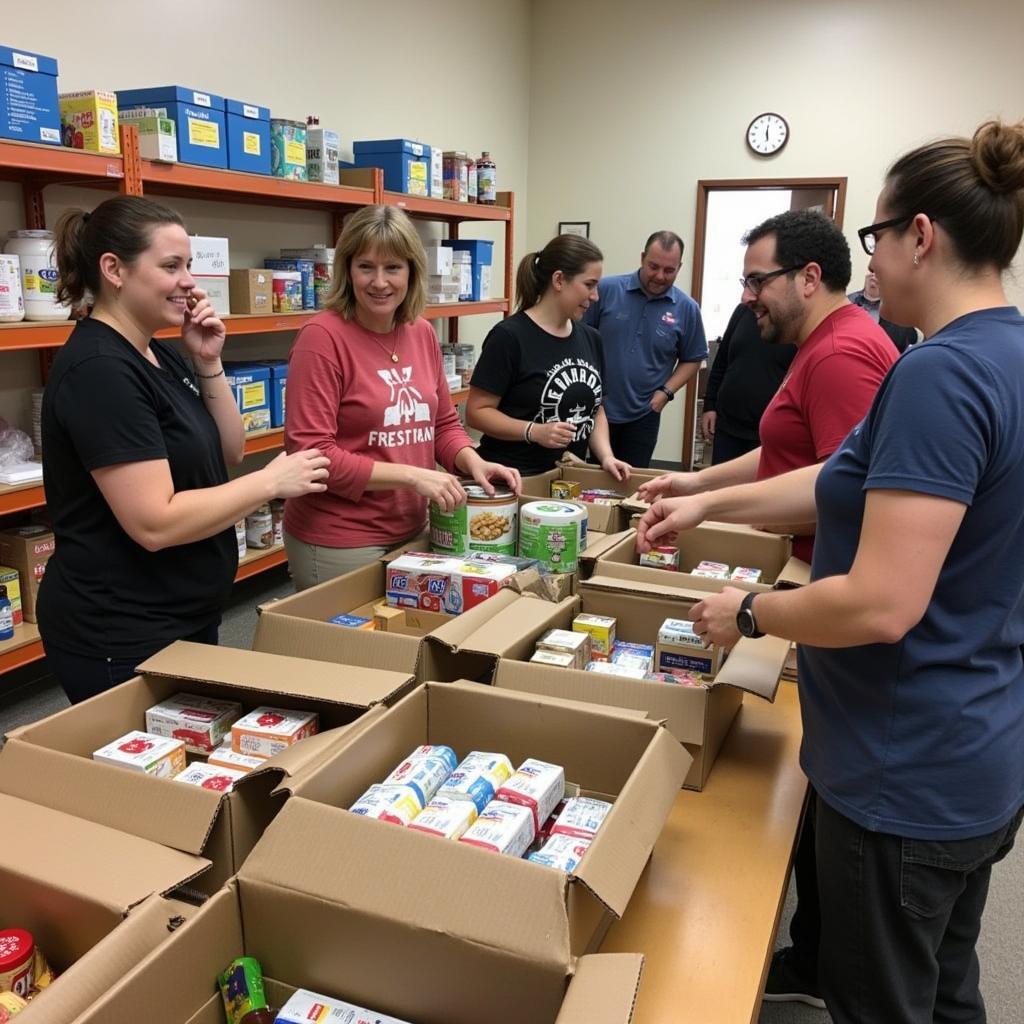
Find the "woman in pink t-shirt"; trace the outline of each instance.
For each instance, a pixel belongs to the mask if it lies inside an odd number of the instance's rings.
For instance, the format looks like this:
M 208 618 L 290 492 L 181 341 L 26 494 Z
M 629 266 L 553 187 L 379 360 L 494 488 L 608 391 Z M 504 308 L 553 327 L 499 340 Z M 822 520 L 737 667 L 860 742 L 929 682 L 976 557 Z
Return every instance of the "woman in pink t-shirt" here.
M 287 451 L 316 448 L 330 459 L 327 491 L 287 502 L 285 516 L 285 546 L 297 589 L 304 589 L 371 562 L 424 529 L 428 499 L 449 511 L 467 499 L 456 474 L 476 480 L 491 494 L 494 481 L 519 492 L 519 472 L 481 459 L 463 428 L 449 394 L 437 335 L 421 314 L 425 306 L 426 260 L 422 244 L 408 216 L 397 208 L 372 205 L 349 217 L 335 251 L 333 282 L 322 311 L 300 331 L 290 356 L 285 434 Z

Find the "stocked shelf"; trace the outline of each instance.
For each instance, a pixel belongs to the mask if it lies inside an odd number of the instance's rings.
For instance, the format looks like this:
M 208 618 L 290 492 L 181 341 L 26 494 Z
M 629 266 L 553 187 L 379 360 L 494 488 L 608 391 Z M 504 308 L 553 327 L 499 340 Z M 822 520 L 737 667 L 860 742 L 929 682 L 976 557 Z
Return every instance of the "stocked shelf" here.
M 428 305 L 422 315 L 428 320 L 491 313 L 508 313 L 509 304 L 507 299 L 491 299 L 476 302 L 470 301 L 442 304 Z
M 509 221 L 511 217 L 511 209 L 507 201 L 501 201 L 509 193 L 499 193 L 499 201 L 496 205 L 465 203 L 449 200 L 432 199 L 400 193 L 385 191 L 381 200 L 387 205 L 398 207 L 417 217 L 446 221 Z
M 43 486 L 38 482 L 24 484 L 12 485 L 0 485 L 0 515 L 5 515 L 37 508 L 45 504 L 45 498 Z
M 270 548 L 255 550 L 249 552 L 239 560 L 238 567 L 235 578 L 235 583 L 286 563 L 287 557 L 283 545 L 276 545 Z
M 101 155 L 59 146 L 54 146 L 3 140 L 0 144 L 0 179 L 20 181 L 30 180 L 35 182 L 42 179 L 51 184 L 66 181 L 70 183 L 80 183 L 84 180 L 105 179 L 123 179 L 125 175 L 123 159 L 119 156 Z
M 15 627 L 13 640 L 0 641 L 0 674 L 14 670 L 44 657 L 44 652 L 38 628 L 34 623 L 24 622 L 20 625 Z

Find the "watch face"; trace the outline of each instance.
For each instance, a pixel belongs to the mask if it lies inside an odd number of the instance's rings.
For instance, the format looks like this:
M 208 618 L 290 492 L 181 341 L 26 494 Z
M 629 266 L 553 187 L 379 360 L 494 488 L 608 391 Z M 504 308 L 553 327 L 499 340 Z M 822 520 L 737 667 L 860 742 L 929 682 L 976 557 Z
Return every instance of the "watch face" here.
M 748 609 L 745 608 L 740 610 L 737 616 L 737 627 L 742 636 L 751 637 L 756 630 L 752 614 Z
M 753 152 L 759 155 L 768 155 L 773 154 L 781 150 L 787 142 L 789 131 L 788 124 L 782 116 L 774 113 L 764 113 L 754 118 L 747 130 L 747 144 Z

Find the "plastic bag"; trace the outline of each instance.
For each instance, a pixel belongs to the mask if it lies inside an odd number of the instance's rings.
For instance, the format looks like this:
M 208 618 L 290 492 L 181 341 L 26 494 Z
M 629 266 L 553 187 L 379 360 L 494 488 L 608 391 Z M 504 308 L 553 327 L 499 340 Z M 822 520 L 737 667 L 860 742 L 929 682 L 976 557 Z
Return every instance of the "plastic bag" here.
M 34 450 L 33 443 L 28 434 L 16 428 L 10 426 L 0 418 L 0 467 L 8 466 L 17 463 L 31 462 L 34 458 Z

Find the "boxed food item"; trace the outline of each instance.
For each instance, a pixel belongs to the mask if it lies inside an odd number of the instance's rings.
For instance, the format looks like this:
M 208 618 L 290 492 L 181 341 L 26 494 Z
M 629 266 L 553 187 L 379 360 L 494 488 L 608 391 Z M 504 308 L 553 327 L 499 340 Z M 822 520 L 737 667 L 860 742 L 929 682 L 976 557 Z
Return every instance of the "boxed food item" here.
M 489 598 L 510 582 L 517 570 L 515 565 L 411 552 L 406 552 L 387 565 L 386 596 L 387 604 L 397 607 L 408 607 L 456 615 L 471 608 Z
M 234 782 L 246 776 L 247 772 L 239 769 L 229 768 L 208 763 L 197 762 L 189 766 L 174 777 L 174 781 L 197 786 L 201 788 L 222 792 L 231 792 Z
M 365 791 L 349 809 L 352 813 L 404 826 L 409 825 L 421 811 L 423 806 L 412 788 L 407 786 L 375 784 Z
M 411 760 L 403 760 L 383 781 L 382 785 L 406 786 L 414 792 L 420 807 L 425 807 L 434 797 L 453 771 L 448 765 L 448 759 L 441 757 L 418 757 Z
M 496 799 L 484 808 L 475 821 L 460 838 L 461 842 L 514 857 L 523 857 L 532 842 L 536 831 L 533 814 L 530 807 Z
M 177 162 L 178 154 L 175 122 L 153 108 L 140 107 L 119 111 L 119 123 L 133 126 L 138 130 L 140 156 L 144 159 L 168 163 Z
M 552 835 L 564 834 L 568 836 L 592 840 L 612 808 L 612 804 L 607 801 L 588 797 L 576 797 L 568 800 L 551 830 Z
M 616 619 L 612 617 L 585 613 L 581 613 L 573 619 L 572 627 L 573 631 L 589 633 L 591 640 L 591 656 L 593 660 L 608 660 L 616 640 Z
M 554 629 L 544 634 L 537 642 L 537 650 L 572 655 L 574 667 L 583 668 L 591 658 L 591 638 L 589 632 Z
M 679 550 L 672 546 L 658 546 L 648 552 L 640 553 L 639 565 L 673 571 L 679 571 Z
M 473 801 L 437 794 L 413 820 L 407 827 L 446 839 L 459 839 L 476 820 L 478 812 Z
M 241 704 L 188 693 L 181 693 L 146 710 L 146 729 L 149 733 L 183 741 L 188 752 L 200 754 L 210 754 L 229 733 L 232 723 L 242 716 Z
M 59 100 L 63 146 L 103 154 L 120 155 L 120 147 L 118 111 L 116 94 L 110 92 L 91 90 L 59 94 Z
M 16 627 L 23 622 L 23 612 L 20 585 L 20 575 L 17 570 L 0 564 L 0 586 L 6 587 L 7 597 L 11 605 L 13 623 Z
M 592 661 L 586 665 L 585 671 L 612 676 L 617 676 L 634 679 L 646 679 L 649 672 L 640 666 L 610 661 Z
M 340 614 L 331 617 L 328 621 L 333 624 L 342 626 L 358 630 L 364 630 L 371 631 L 377 628 L 376 620 L 372 618 L 350 614 Z
M 314 118 L 311 124 L 307 124 L 306 145 L 307 181 L 336 185 L 340 184 L 339 152 L 340 148 L 340 138 L 337 132 L 319 125 L 319 118 Z
M 528 855 L 527 859 L 533 862 L 572 874 L 591 844 L 590 839 L 567 834 L 557 834 L 549 837 L 540 849 Z
M 209 755 L 207 762 L 210 765 L 238 770 L 246 774 L 263 766 L 265 759 L 249 755 L 236 753 L 231 746 L 230 737 L 228 740 Z
M 494 797 L 496 790 L 512 775 L 512 766 L 507 756 L 499 753 L 472 751 L 453 771 L 438 791 L 438 795 L 454 799 L 472 802 L 478 812 L 482 811 Z
M 530 809 L 533 817 L 533 830 L 535 834 L 565 795 L 565 776 L 564 767 L 528 757 L 510 778 L 500 786 L 495 795 L 496 800 L 524 806 Z
M 718 647 L 705 648 L 703 641 L 694 631 L 692 621 L 666 618 L 659 630 L 656 654 L 655 667 L 658 672 L 670 672 L 681 670 L 715 676 L 721 666 L 725 653 Z
M 567 480 L 552 480 L 550 486 L 550 497 L 558 500 L 567 501 L 578 500 L 582 492 L 582 485 L 579 481 Z
M 335 1022 L 333 1024 L 409 1024 L 409 1022 L 336 999 L 299 988 L 287 1001 L 275 1018 L 275 1024 L 307 1024 L 311 1021 Z
M 567 652 L 537 649 L 530 658 L 531 663 L 547 665 L 564 668 L 575 668 L 579 667 L 575 654 Z
M 55 540 L 53 532 L 48 526 L 27 525 L 10 530 L 0 532 L 0 563 L 18 571 L 20 578 L 20 592 L 23 617 L 26 622 L 36 622 L 35 610 L 39 585 L 44 575 L 46 564 L 55 550 Z
M 750 583 L 761 583 L 762 571 L 761 569 L 740 566 L 732 570 L 729 578 L 732 580 Z
M 238 720 L 232 726 L 232 748 L 234 752 L 264 757 L 272 756 L 305 738 L 318 733 L 318 715 L 314 712 L 300 712 L 275 707 L 261 706 Z
M 655 645 L 617 641 L 610 656 L 610 660 L 616 664 L 637 668 L 641 668 L 646 672 L 652 671 L 655 653 Z
M 98 762 L 126 768 L 160 778 L 172 778 L 187 767 L 184 741 L 154 735 L 140 730 L 134 730 L 95 751 L 91 757 Z
M 259 364 L 229 363 L 225 365 L 226 379 L 235 396 L 246 433 L 260 432 L 271 428 L 270 399 L 270 384 L 271 372 L 269 367 Z

